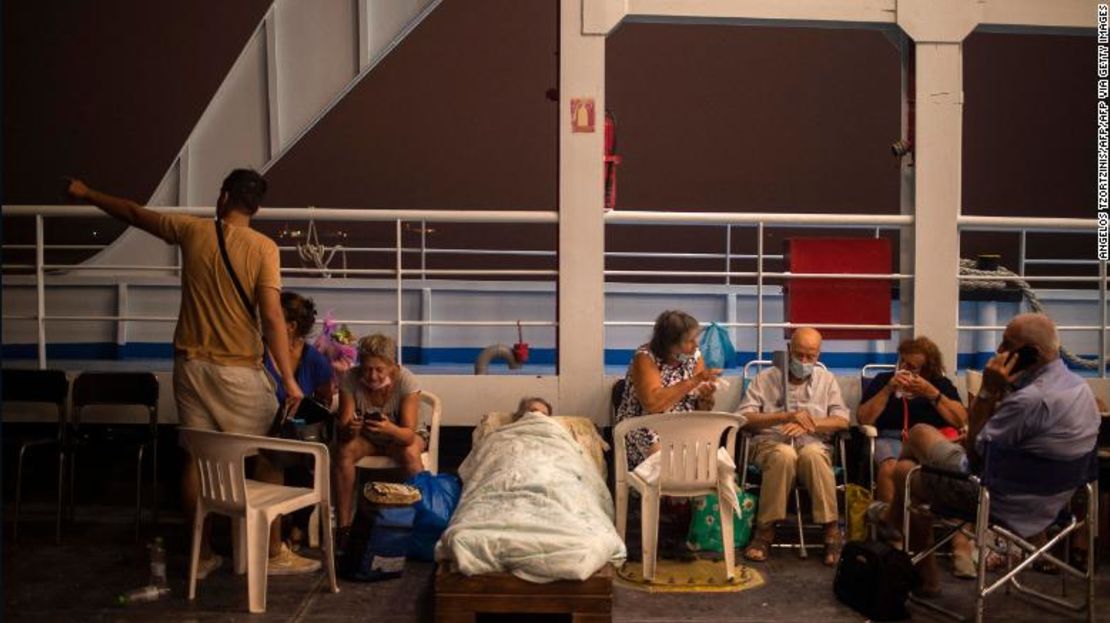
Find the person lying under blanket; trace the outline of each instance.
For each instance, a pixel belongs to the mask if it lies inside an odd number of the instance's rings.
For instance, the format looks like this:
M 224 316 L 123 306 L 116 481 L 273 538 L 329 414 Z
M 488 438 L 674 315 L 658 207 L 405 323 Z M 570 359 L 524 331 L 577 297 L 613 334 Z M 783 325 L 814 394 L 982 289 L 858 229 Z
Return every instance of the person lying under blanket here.
M 537 409 L 535 399 L 529 399 L 529 411 L 491 431 L 476 431 L 476 444 L 458 470 L 464 484 L 461 500 L 450 523 L 436 547 L 436 561 L 453 561 L 460 574 L 471 575 L 506 572 L 530 582 L 543 583 L 558 580 L 584 580 L 609 563 L 620 564 L 626 556 L 625 546 L 614 528 L 614 505 L 604 478 L 604 466 L 600 471 L 590 454 L 559 420 L 584 418 L 549 417 L 550 410 Z

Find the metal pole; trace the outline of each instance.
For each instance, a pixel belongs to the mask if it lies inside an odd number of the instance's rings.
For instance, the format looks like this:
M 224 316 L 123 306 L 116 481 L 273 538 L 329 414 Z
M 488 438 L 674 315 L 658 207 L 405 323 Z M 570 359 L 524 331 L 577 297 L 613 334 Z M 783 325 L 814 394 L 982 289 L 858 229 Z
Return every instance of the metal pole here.
M 757 306 L 756 331 L 756 359 L 763 359 L 763 271 L 764 249 L 764 225 L 761 221 L 757 226 L 757 282 L 756 286 Z
M 396 222 L 396 246 L 395 251 L 396 273 L 396 317 L 397 335 L 396 339 L 397 357 L 397 363 L 401 365 L 402 361 L 403 338 L 402 333 L 403 328 L 402 287 L 402 222 L 399 218 Z
M 732 224 L 726 224 L 725 268 L 726 274 L 725 279 L 726 286 L 731 284 L 731 272 L 731 242 Z
M 1027 230 L 1023 228 L 1020 231 L 1019 258 L 1019 275 L 1023 277 L 1025 276 L 1025 270 L 1027 246 Z
M 1107 264 L 1104 260 L 1099 263 L 1099 294 L 1100 316 L 1100 325 L 1099 360 L 1100 378 L 1106 378 L 1107 374 L 1106 366 L 1107 336 Z
M 426 220 L 421 220 L 421 279 L 426 281 L 426 237 L 427 231 Z
M 39 369 L 46 369 L 45 306 L 44 259 L 44 217 L 39 213 L 35 217 L 36 237 L 36 257 L 35 261 L 36 271 L 37 332 L 38 350 L 38 361 Z

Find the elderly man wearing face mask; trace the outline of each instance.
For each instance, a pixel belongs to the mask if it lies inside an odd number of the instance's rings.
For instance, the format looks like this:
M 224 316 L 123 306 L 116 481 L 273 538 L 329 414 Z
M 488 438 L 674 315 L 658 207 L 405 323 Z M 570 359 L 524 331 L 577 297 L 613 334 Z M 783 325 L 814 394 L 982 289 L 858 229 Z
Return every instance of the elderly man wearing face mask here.
M 747 559 L 758 562 L 766 560 L 775 534 L 775 524 L 785 518 L 788 498 L 795 484 L 795 478 L 800 478 L 811 498 L 814 521 L 825 526 L 825 564 L 832 566 L 837 563 L 842 546 L 842 538 L 839 532 L 835 481 L 831 459 L 830 434 L 849 428 L 849 415 L 834 375 L 816 364 L 820 354 L 822 336 L 814 328 L 799 328 L 794 331 L 790 340 L 787 393 L 784 397 L 782 371 L 776 367 L 765 370 L 754 379 L 737 411 L 748 418 L 747 429 L 758 431 L 753 441 L 753 460 L 762 472 L 756 531 L 744 554 Z

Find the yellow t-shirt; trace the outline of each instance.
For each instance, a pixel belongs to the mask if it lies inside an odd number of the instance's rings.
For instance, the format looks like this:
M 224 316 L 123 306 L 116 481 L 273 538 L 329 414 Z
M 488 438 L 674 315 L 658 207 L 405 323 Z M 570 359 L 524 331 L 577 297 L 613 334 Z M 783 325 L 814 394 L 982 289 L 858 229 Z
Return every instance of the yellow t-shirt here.
M 164 239 L 181 247 L 183 265 L 180 310 L 174 338 L 175 353 L 188 359 L 204 359 L 220 365 L 261 367 L 263 350 L 259 326 L 246 309 L 222 260 L 213 219 L 181 215 L 161 214 L 158 223 L 158 232 Z M 256 304 L 258 287 L 281 289 L 279 253 L 276 243 L 265 235 L 250 228 L 224 223 L 226 248 L 232 265 L 249 299 Z

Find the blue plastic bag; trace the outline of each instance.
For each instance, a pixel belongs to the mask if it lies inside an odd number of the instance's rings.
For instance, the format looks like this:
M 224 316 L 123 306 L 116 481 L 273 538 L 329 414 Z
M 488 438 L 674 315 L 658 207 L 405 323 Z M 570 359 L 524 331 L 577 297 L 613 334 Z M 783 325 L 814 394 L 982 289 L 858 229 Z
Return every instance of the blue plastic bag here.
M 409 558 L 433 562 L 435 545 L 446 528 L 461 496 L 461 482 L 456 476 L 449 474 L 434 475 L 426 471 L 417 474 L 405 482 L 420 490 L 421 500 L 414 505 L 416 514 L 414 520 L 412 537 L 409 549 Z
M 736 357 L 735 349 L 725 328 L 720 326 L 716 323 L 712 323 L 703 331 L 700 343 L 700 348 L 706 368 L 725 368 L 732 364 Z

